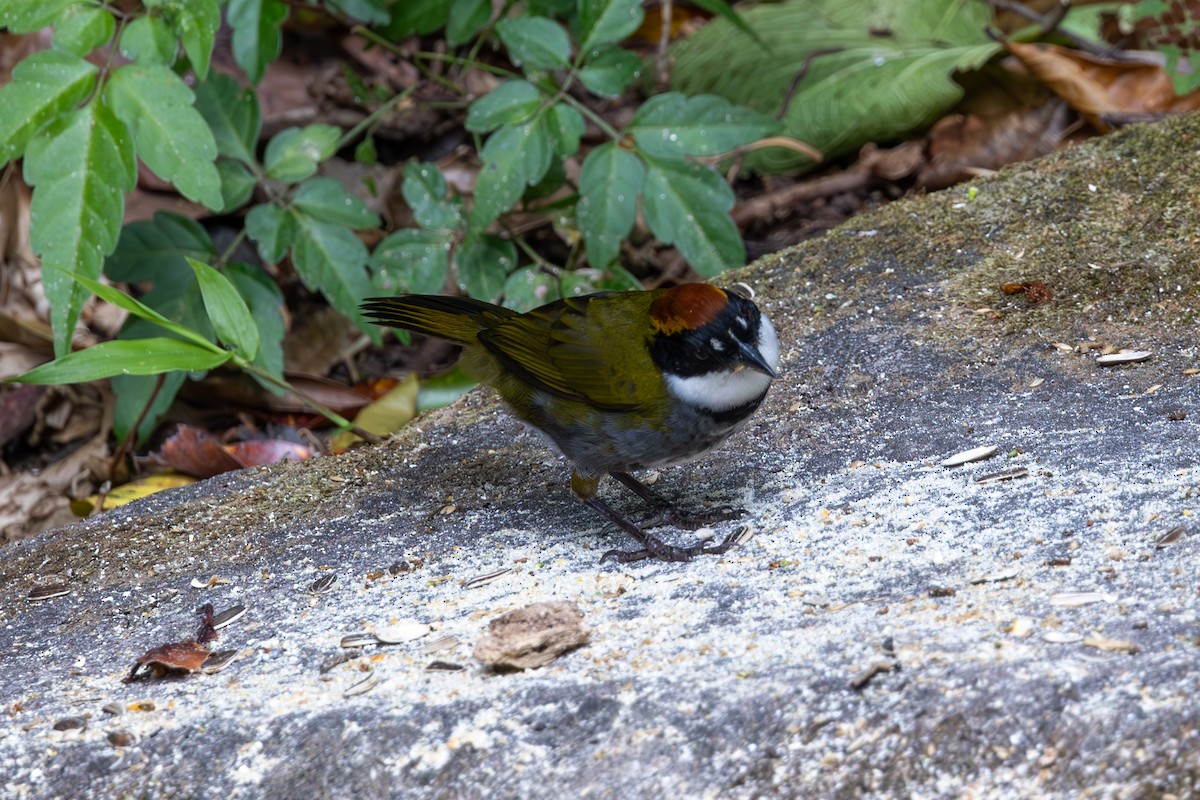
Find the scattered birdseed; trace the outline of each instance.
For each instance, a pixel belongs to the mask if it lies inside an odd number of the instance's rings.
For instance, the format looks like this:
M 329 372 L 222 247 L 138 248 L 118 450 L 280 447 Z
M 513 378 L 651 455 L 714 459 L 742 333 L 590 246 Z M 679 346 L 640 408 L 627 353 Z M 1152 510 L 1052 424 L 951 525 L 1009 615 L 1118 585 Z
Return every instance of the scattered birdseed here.
M 493 572 L 480 575 L 466 579 L 461 582 L 460 587 L 464 589 L 469 589 L 478 588 L 492 582 L 505 575 L 516 571 L 515 568 L 504 568 Z
M 994 446 L 981 446 L 958 453 L 942 461 L 940 466 L 947 467 L 953 467 L 977 461 L 984 460 L 992 456 L 998 451 L 998 447 Z
M 1056 631 L 1048 631 L 1042 637 L 1044 641 L 1051 643 L 1063 644 L 1068 643 L 1077 643 L 1083 640 L 1083 635 L 1076 633 L 1071 633 Z
M 854 690 L 858 691 L 866 687 L 875 676 L 895 671 L 899 671 L 899 664 L 894 661 L 880 661 L 872 664 L 863 671 L 849 681 L 849 687 Z
M 968 582 L 974 585 L 985 583 L 1010 580 L 1017 577 L 1020 572 L 1015 568 L 1004 570 L 971 578 Z
M 409 621 L 392 625 L 377 627 L 374 634 L 380 644 L 398 644 L 418 639 L 428 634 L 431 627 L 427 624 Z
M 380 679 L 376 671 L 371 671 L 366 677 L 346 688 L 343 692 L 343 696 L 347 698 L 358 695 L 364 694 L 370 691 L 379 683 Z
M 56 597 L 67 595 L 71 589 L 65 584 L 49 584 L 44 586 L 36 587 L 28 593 L 27 599 L 31 601 L 38 601 L 50 599 Z
M 206 674 L 216 674 L 222 671 L 241 655 L 241 650 L 237 649 L 230 649 L 211 654 L 204 662 L 201 667 L 201 671 Z
M 1099 356 L 1096 359 L 1096 364 L 1100 366 L 1111 366 L 1128 363 L 1136 363 L 1146 361 L 1152 357 L 1151 351 L 1139 351 L 1123 350 L 1118 352 Z
M 81 717 L 73 717 L 61 718 L 54 723 L 53 729 L 57 731 L 82 730 L 87 727 L 87 723 L 85 719 Z
M 1118 599 L 1118 595 L 1114 593 L 1088 592 L 1067 592 L 1052 595 L 1049 599 L 1050 605 L 1062 607 L 1078 607 L 1098 603 L 1115 603 Z
M 453 651 L 461 644 L 460 640 L 454 636 L 446 635 L 424 645 L 423 652 L 428 655 L 431 655 Z
M 115 747 L 126 747 L 131 746 L 136 743 L 136 738 L 134 734 L 128 731 L 119 730 L 109 732 L 106 737 L 108 742 Z
M 426 666 L 426 671 L 460 671 L 465 669 L 465 665 L 444 661 L 434 661 Z
M 337 573 L 328 573 L 314 580 L 307 588 L 307 592 L 312 595 L 320 595 L 329 592 L 337 582 L 338 578 Z
M 343 648 L 357 648 L 370 645 L 375 645 L 380 644 L 380 640 L 373 633 L 365 632 L 360 632 L 345 636 L 341 639 L 340 646 Z
M 1014 467 L 1008 469 L 980 476 L 975 479 L 975 483 L 980 485 L 1001 482 L 1011 480 L 1028 476 L 1028 469 L 1024 467 Z
M 214 616 L 211 623 L 211 627 L 215 630 L 218 630 L 229 625 L 238 620 L 247 612 L 243 605 L 237 604 Z
M 1113 639 L 1098 634 L 1082 639 L 1082 643 L 1086 646 L 1109 652 L 1124 652 L 1132 655 L 1140 652 L 1140 648 L 1131 642 L 1124 640 Z
M 1186 531 L 1186 525 L 1181 523 L 1172 528 L 1161 535 L 1154 542 L 1156 549 L 1161 549 L 1180 540 Z

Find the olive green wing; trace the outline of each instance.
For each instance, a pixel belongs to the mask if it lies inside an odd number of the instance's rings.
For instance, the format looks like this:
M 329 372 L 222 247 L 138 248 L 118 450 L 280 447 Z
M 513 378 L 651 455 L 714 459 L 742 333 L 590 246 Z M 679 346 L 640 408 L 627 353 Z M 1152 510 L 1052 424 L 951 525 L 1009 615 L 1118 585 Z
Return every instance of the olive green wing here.
M 647 344 L 650 292 L 606 293 L 565 299 L 505 320 L 479 335 L 479 339 L 505 367 L 533 387 L 567 399 L 585 402 L 595 407 L 612 411 L 628 410 L 658 398 L 664 392 L 662 378 L 650 357 Z

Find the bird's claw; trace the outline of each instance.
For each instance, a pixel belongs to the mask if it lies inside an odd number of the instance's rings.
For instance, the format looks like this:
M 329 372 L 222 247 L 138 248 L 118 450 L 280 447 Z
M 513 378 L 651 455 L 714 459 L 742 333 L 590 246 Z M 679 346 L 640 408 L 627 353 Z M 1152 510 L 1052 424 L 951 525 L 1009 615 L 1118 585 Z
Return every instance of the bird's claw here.
M 687 513 L 670 506 L 661 509 L 655 514 L 637 523 L 638 527 L 644 530 L 656 527 L 669 526 L 687 530 L 695 530 L 722 522 L 738 519 L 745 514 L 744 510 L 735 508 L 725 507 L 713 509 L 700 513 Z
M 629 563 L 649 559 L 653 559 L 668 562 L 687 562 L 700 555 L 722 555 L 734 546 L 741 543 L 745 528 L 740 528 L 727 536 L 720 544 L 713 545 L 708 542 L 701 542 L 688 547 L 670 545 L 655 537 L 647 535 L 643 547 L 637 550 L 625 551 L 614 549 L 608 551 L 601 557 L 600 564 L 610 559 L 620 563 Z

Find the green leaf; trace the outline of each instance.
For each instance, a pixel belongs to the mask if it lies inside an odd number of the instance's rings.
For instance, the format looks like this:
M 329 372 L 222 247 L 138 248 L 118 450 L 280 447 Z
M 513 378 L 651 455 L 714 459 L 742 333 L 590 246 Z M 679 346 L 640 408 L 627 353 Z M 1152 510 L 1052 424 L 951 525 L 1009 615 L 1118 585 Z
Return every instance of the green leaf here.
M 728 152 L 739 146 L 778 132 L 781 125 L 774 119 L 750 109 L 734 105 L 723 98 L 713 95 L 689 97 L 677 92 L 669 92 L 651 98 L 640 107 L 627 130 L 646 154 L 653 157 L 679 159 L 686 155 L 699 156 L 717 155 Z
M 223 202 L 222 212 L 227 213 L 238 210 L 249 201 L 257 184 L 256 180 L 243 164 L 226 158 L 218 158 L 216 165 L 221 181 L 221 190 Z
M 247 304 L 227 277 L 209 265 L 195 259 L 187 258 L 194 272 L 203 297 L 205 308 L 220 342 L 231 348 L 240 356 L 248 361 L 253 361 L 257 357 L 259 346 L 259 332 Z
M 640 0 L 580 0 L 579 31 L 580 51 L 589 51 L 602 45 L 620 41 L 634 32 L 642 23 L 644 14 Z
M 446 40 L 453 48 L 463 44 L 473 37 L 490 19 L 492 11 L 492 6 L 490 0 L 453 0 L 450 6 L 446 30 Z
M 504 284 L 503 293 L 505 306 L 521 313 L 527 312 L 559 298 L 559 282 L 556 277 L 536 267 L 523 267 L 510 274 Z
M 189 342 L 162 337 L 148 339 L 118 340 L 99 343 L 84 350 L 69 353 L 8 380 L 30 384 L 54 385 L 82 383 L 123 375 L 154 375 L 175 370 L 198 371 L 212 369 L 228 361 L 232 353 L 205 349 Z
M 30 142 L 25 154 L 24 177 L 35 188 L 31 205 L 31 244 L 42 260 L 44 289 L 50 303 L 56 354 L 61 355 L 69 351 L 72 333 L 86 295 L 63 271 L 75 271 L 89 277 L 99 277 L 104 257 L 116 246 L 124 210 L 124 194 L 133 188 L 137 174 L 132 144 L 123 126 L 102 103 L 94 102 L 55 121 L 44 133 Z
M 480 231 L 516 204 L 528 185 L 538 182 L 548 170 L 553 151 L 551 139 L 545 127 L 543 118 L 525 124 L 503 126 L 489 137 L 480 154 L 483 163 L 476 180 L 473 205 L 470 221 L 472 229 Z
M 378 31 L 390 41 L 399 41 L 412 35 L 427 35 L 446 25 L 451 5 L 445 0 L 406 0 L 393 6 L 391 23 Z
M 492 301 L 503 289 L 507 274 L 516 265 L 516 248 L 512 242 L 496 236 L 486 235 L 475 238 L 469 238 L 460 245 L 455 254 L 455 261 L 459 284 L 471 297 Z
M 105 263 L 104 272 L 114 282 L 137 283 L 151 281 L 158 282 L 168 275 L 177 274 L 187 269 L 186 255 L 206 262 L 216 256 L 216 249 L 206 230 L 196 221 L 175 213 L 158 211 L 151 220 L 131 223 L 123 228 L 116 247 Z
M 380 218 L 368 209 L 363 201 L 348 192 L 336 180 L 326 177 L 315 177 L 307 180 L 300 185 L 293 199 L 293 205 L 297 208 L 316 219 L 342 225 L 354 230 L 378 227 L 382 224 Z
M 513 63 L 527 71 L 532 70 L 567 68 L 571 52 L 570 41 L 566 31 L 562 26 L 544 17 L 532 16 L 502 18 L 496 25 L 496 30 Z
M 589 91 L 599 96 L 611 98 L 620 97 L 627 86 L 641 75 L 643 61 L 637 55 L 617 46 L 608 46 L 592 51 L 584 65 L 578 72 L 579 79 Z
M 184 50 L 196 76 L 202 80 L 206 78 L 217 31 L 221 22 L 220 10 L 216 0 L 188 0 L 188 2 L 177 5 L 173 17 L 173 28 L 183 45 Z
M 294 209 L 290 214 L 295 220 L 295 238 L 292 250 L 292 261 L 301 279 L 310 290 L 321 292 L 335 309 L 356 323 L 360 329 L 377 337 L 379 331 L 365 321 L 358 309 L 359 302 L 370 293 L 370 283 L 366 267 L 368 252 L 361 240 L 344 227 L 315 219 Z
M 511 80 L 500 84 L 490 92 L 474 102 L 469 108 L 465 124 L 467 130 L 478 133 L 488 132 L 503 125 L 520 123 L 528 119 L 537 111 L 541 104 L 541 93 L 529 82 L 522 80 Z
M 1003 48 L 986 33 L 993 22 L 988 4 L 966 0 L 929 0 L 881 4 L 872 0 L 812 0 L 802 3 L 760 4 L 741 12 L 742 19 L 765 40 L 767 47 L 749 47 L 731 24 L 721 19 L 711 21 L 696 34 L 671 46 L 673 87 L 689 94 L 713 93 L 773 116 L 788 102 L 783 116 L 784 134 L 822 150 L 827 160 L 858 151 L 864 142 L 894 141 L 941 118 L 962 98 L 963 88 L 952 78 L 956 71 L 976 70 Z M 755 168 L 778 171 L 812 168 L 812 160 L 790 149 L 770 148 L 748 154 L 747 163 Z
M 160 17 L 147 15 L 136 18 L 125 27 L 120 38 L 119 51 L 128 58 L 142 65 L 160 65 L 169 66 L 175 61 L 177 50 L 177 41 L 174 34 Z
M 447 184 L 443 175 L 436 165 L 428 162 L 409 162 L 405 166 L 402 188 L 403 197 L 410 208 L 417 223 L 425 228 L 435 230 L 451 230 L 456 228 L 461 220 L 461 216 L 457 207 L 447 199 Z
M 278 263 L 292 244 L 295 236 L 295 218 L 281 207 L 273 204 L 260 204 L 250 209 L 245 218 L 245 229 L 250 239 L 256 243 L 259 254 L 263 261 L 271 264 Z
M 574 155 L 579 149 L 580 141 L 585 129 L 585 124 L 583 118 L 578 111 L 565 103 L 559 103 L 547 111 L 548 117 L 547 124 L 554 142 L 554 150 L 557 155 L 564 158 Z
M 384 0 L 327 0 L 330 5 L 340 10 L 348 16 L 363 22 L 379 25 L 388 23 L 390 19 L 389 3 Z
M 230 0 L 227 12 L 227 18 L 232 30 L 231 44 L 235 60 L 253 84 L 257 85 L 261 79 L 267 66 L 280 55 L 282 44 L 281 28 L 288 15 L 288 6 L 278 0 Z
M 633 226 L 637 209 L 637 195 L 641 192 L 645 179 L 645 169 L 639 159 L 612 142 L 593 148 L 582 165 L 579 181 L 580 197 L 576 210 L 577 221 L 584 238 L 588 261 L 593 267 L 602 268 L 617 259 L 621 244 Z
M 704 277 L 711 277 L 733 266 L 741 266 L 745 260 L 745 251 L 739 231 L 727 212 L 734 204 L 734 194 L 721 176 L 712 169 L 693 163 L 649 160 L 643 192 L 643 206 L 648 226 L 657 238 L 665 243 L 674 245 L 697 272 Z
M 115 35 L 115 21 L 113 16 L 108 10 L 88 5 L 79 4 L 68 7 L 56 23 L 52 41 L 55 48 L 82 57 L 105 44 Z
M 373 286 L 381 294 L 393 294 L 404 292 L 423 294 L 440 293 L 444 286 L 449 267 L 450 238 L 444 233 L 414 228 L 397 230 L 380 242 L 371 256 L 370 264 L 375 271 Z
M 246 302 L 258 331 L 259 351 L 254 363 L 282 381 L 284 361 L 282 343 L 286 331 L 283 315 L 284 299 L 278 286 L 262 268 L 238 262 L 230 262 L 226 268 L 226 275 Z M 280 393 L 278 387 L 266 385 L 272 392 Z
M 214 210 L 220 210 L 223 204 L 219 175 L 214 163 L 217 150 L 211 131 L 193 105 L 193 93 L 178 75 L 165 67 L 157 66 L 125 65 L 113 71 L 105 88 L 105 97 L 115 114 L 130 130 L 138 156 L 158 176 L 173 183 L 184 196 Z
M 293 127 L 280 132 L 268 142 L 264 156 L 265 169 L 268 177 L 288 183 L 296 183 L 315 174 L 319 163 L 334 155 L 341 130 L 333 125 L 315 124 L 301 128 Z
M 0 4 L 0 26 L 16 34 L 32 33 L 55 23 L 69 6 L 79 2 L 79 0 L 13 0 L 7 4 Z
M 723 0 L 692 0 L 694 4 L 703 10 L 715 15 L 720 15 L 742 32 L 750 36 L 760 46 L 767 46 L 762 38 Z
M 257 163 L 256 152 L 258 138 L 261 131 L 261 118 L 257 99 L 253 90 L 240 88 L 233 78 L 214 71 L 208 78 L 195 87 L 196 107 L 210 128 L 220 154 L 251 166 Z
M 4 110 L 0 117 L 0 163 L 6 163 L 20 157 L 30 139 L 41 127 L 57 117 L 70 111 L 94 89 L 97 68 L 80 57 L 51 49 L 32 54 L 17 64 L 13 71 L 11 82 L 0 89 L 0 107 Z
M 100 298 L 120 308 L 124 309 L 137 318 L 156 325 L 183 339 L 216 352 L 221 352 L 221 348 L 211 342 L 204 334 L 188 324 L 170 319 L 151 306 L 130 296 L 111 286 L 103 284 L 76 273 L 69 276 Z
M 417 401 L 417 412 L 421 413 L 448 405 L 462 395 L 477 385 L 478 381 L 465 373 L 460 364 L 441 374 L 422 381 L 419 389 Z

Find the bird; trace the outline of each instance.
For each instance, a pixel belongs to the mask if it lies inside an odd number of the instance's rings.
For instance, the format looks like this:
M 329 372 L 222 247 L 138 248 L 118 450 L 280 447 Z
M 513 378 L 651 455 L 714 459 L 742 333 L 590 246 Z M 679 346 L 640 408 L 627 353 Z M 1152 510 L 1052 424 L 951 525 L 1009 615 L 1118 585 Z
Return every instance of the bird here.
M 778 376 L 780 349 L 776 331 L 744 283 L 728 289 L 698 282 L 651 290 L 604 292 L 562 298 L 523 313 L 468 297 L 414 294 L 366 299 L 360 309 L 375 323 L 445 340 L 463 349 L 460 363 L 466 373 L 495 390 L 514 416 L 546 435 L 572 464 L 571 489 L 577 498 L 638 541 L 637 550 L 608 550 L 601 559 L 626 563 L 647 558 L 679 563 L 703 554 L 722 554 L 737 542 L 737 532 L 718 544 L 670 545 L 646 530 L 664 524 L 693 529 L 741 514 L 721 509 L 707 516 L 682 513 L 631 473 L 685 463 L 708 453 L 745 425 L 764 399 L 772 380 Z M 639 524 L 613 509 L 597 492 L 603 477 L 611 476 L 645 501 L 656 513 Z

